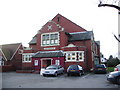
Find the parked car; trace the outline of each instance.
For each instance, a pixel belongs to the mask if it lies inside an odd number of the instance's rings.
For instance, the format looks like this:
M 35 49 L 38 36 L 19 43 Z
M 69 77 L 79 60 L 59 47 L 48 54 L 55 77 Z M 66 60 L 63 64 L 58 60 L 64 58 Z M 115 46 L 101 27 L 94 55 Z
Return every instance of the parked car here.
M 120 71 L 120 64 L 118 64 L 114 69 L 114 71 Z
M 64 68 L 62 66 L 58 65 L 51 65 L 49 66 L 44 70 L 43 75 L 44 76 L 52 75 L 57 76 L 60 74 L 63 74 L 64 72 Z
M 107 76 L 107 80 L 113 83 L 116 83 L 120 85 L 120 71 L 113 71 L 115 72 L 110 72 Z
M 105 73 L 106 74 L 107 73 L 107 69 L 105 65 L 106 64 L 99 64 L 95 65 L 94 69 L 94 73 Z
M 67 74 L 68 76 L 73 75 L 79 75 L 80 76 L 84 74 L 83 68 L 79 65 L 70 65 L 67 70 Z

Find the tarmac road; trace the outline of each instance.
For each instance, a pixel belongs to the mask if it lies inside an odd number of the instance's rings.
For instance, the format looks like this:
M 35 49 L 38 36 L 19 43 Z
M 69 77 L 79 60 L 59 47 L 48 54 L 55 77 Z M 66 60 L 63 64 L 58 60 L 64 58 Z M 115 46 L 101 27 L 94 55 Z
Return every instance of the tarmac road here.
M 90 73 L 82 76 L 72 76 L 68 77 L 66 74 L 62 75 L 60 75 L 57 77 L 44 77 L 39 74 L 22 73 L 10 72 L 5 72 L 7 73 L 2 73 L 2 88 L 118 88 L 119 86 L 115 84 L 113 84 L 107 81 L 106 78 L 106 74 L 94 74 Z

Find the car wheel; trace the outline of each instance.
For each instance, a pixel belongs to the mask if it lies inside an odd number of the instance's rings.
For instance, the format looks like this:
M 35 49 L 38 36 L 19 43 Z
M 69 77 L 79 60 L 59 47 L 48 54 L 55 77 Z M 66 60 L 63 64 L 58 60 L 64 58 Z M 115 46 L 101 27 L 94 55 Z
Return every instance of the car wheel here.
M 58 75 L 57 71 L 55 74 L 55 77 L 59 76 Z
M 70 74 L 67 74 L 67 76 L 70 76 Z
M 84 71 L 80 72 L 83 74 L 81 75 L 84 75 Z
M 117 80 L 117 84 L 119 84 L 120 86 L 120 77 L 118 77 Z
M 47 76 L 43 74 L 44 78 L 45 77 Z
M 81 72 L 77 75 L 81 76 L 82 75 Z

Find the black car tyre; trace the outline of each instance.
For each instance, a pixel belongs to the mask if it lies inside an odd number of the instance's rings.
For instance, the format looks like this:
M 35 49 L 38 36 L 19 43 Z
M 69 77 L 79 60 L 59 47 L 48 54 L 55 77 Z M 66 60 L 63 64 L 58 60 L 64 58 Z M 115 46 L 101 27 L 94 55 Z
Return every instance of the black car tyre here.
M 84 71 L 81 71 L 81 74 L 84 75 Z
M 47 76 L 43 74 L 44 78 L 45 77 Z
M 81 76 L 83 74 L 81 72 L 77 75 Z
M 59 76 L 58 75 L 57 71 L 56 73 L 55 71 L 55 77 Z
M 70 74 L 67 74 L 67 76 L 70 76 Z
M 117 84 L 119 84 L 120 86 L 120 77 L 118 77 L 117 80 Z

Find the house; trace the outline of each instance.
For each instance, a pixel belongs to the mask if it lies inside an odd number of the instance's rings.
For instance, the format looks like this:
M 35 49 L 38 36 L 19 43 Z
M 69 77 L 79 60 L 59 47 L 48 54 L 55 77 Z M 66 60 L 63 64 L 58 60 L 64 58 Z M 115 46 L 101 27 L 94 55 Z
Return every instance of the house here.
M 22 69 L 22 55 L 23 47 L 21 43 L 13 43 L 15 44 L 10 44 L 0 45 L 0 67 L 2 67 L 3 72 L 6 71 L 12 71 Z
M 29 43 L 29 48 L 25 49 L 23 52 L 23 61 L 22 66 L 24 67 L 28 67 L 28 68 L 32 67 L 32 69 L 36 71 L 40 71 L 42 67 L 43 68 L 44 68 L 52 64 L 57 64 L 63 66 L 66 70 L 68 66 L 72 64 L 77 64 L 81 65 L 84 69 L 84 70 L 89 71 L 92 69 L 95 64 L 99 64 L 100 62 L 100 42 L 94 40 L 94 35 L 93 31 L 88 31 L 83 28 L 80 26 L 74 23 L 65 17 L 59 14 L 57 14 L 54 18 L 46 23 L 38 32 Z

